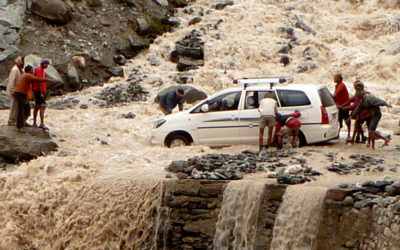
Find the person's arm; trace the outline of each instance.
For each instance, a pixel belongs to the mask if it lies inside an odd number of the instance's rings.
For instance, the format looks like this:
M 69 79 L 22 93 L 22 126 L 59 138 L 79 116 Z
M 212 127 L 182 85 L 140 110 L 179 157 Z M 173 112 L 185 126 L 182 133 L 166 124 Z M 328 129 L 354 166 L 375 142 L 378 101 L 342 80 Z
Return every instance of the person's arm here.
M 179 111 L 182 111 L 183 109 L 184 102 L 183 98 L 184 97 L 180 98 L 178 102 L 179 102 Z
M 33 82 L 41 82 L 43 81 L 55 83 L 56 81 L 49 78 L 44 78 L 38 77 L 31 75 L 30 74 L 28 79 Z
M 17 82 L 16 83 L 17 77 L 17 73 L 15 69 L 13 68 L 11 72 L 10 73 L 8 86 L 7 88 L 9 89 L 9 93 L 12 95 L 14 92 Z
M 369 105 L 374 106 L 385 106 L 389 107 L 390 106 L 391 108 L 391 105 L 387 103 L 387 102 L 379 98 L 372 95 L 369 95 L 367 100 Z

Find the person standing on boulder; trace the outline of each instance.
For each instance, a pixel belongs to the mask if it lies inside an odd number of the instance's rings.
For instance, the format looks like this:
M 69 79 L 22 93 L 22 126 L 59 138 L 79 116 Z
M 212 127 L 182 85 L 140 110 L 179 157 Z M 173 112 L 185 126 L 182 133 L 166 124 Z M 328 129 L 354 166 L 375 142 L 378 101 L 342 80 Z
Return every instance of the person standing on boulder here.
M 263 147 L 264 135 L 265 126 L 266 127 L 268 127 L 268 132 L 267 145 L 265 145 L 265 148 L 267 148 L 271 145 L 272 141 L 272 133 L 276 123 L 276 119 L 278 112 L 276 99 L 275 101 L 271 92 L 267 92 L 267 93 L 261 101 L 260 101 L 258 110 L 260 114 L 259 127 L 259 151 L 261 151 Z
M 33 126 L 37 127 L 37 115 L 39 110 L 40 112 L 40 118 L 41 124 L 40 122 L 39 128 L 45 129 L 49 128 L 45 127 L 44 120 L 44 116 L 45 110 L 47 105 L 45 100 L 46 96 L 46 81 L 41 81 L 43 82 L 35 82 L 33 85 L 33 91 L 35 99 L 35 106 L 33 116 Z M 48 66 L 50 64 L 49 60 L 45 59 L 44 58 L 41 62 L 40 66 L 35 69 L 34 75 L 38 77 L 45 78 L 45 70 Z
M 16 100 L 14 96 L 15 88 L 23 72 L 24 64 L 24 58 L 19 56 L 15 60 L 15 64 L 11 70 L 9 76 L 9 82 L 7 86 L 6 92 L 7 94 L 10 98 L 10 111 L 9 116 L 8 125 L 13 126 L 17 125 L 16 124 L 17 118 L 17 111 Z
M 179 105 L 179 111 L 183 110 L 184 99 L 183 97 L 184 93 L 184 89 L 180 88 L 179 88 L 175 91 L 171 91 L 161 96 L 160 101 L 160 108 L 164 114 L 165 115 L 171 114 L 173 109 L 178 105 Z
M 343 82 L 343 79 L 341 74 L 335 74 L 334 79 L 335 84 L 336 82 L 334 97 L 333 95 L 336 104 L 339 110 L 339 117 L 340 130 L 343 126 L 343 120 L 344 120 L 347 127 L 347 137 L 346 141 L 349 141 L 350 139 L 351 122 L 350 118 L 349 111 L 345 106 L 349 103 L 349 94 L 346 86 Z
M 33 76 L 33 67 L 29 65 L 25 67 L 25 73 L 22 75 L 15 88 L 14 96 L 16 100 L 17 104 L 17 121 L 16 125 L 19 131 L 25 124 L 27 115 L 26 114 L 28 110 L 25 110 L 27 100 L 31 99 L 32 93 L 32 87 L 33 83 L 44 82 L 42 81 L 49 82 L 54 82 L 53 80 L 40 77 Z
M 368 94 L 363 90 L 361 91 L 357 91 L 356 93 L 361 100 L 357 108 L 354 110 L 353 115 L 356 116 L 360 114 L 365 110 L 369 111 L 369 115 L 368 130 L 369 134 L 368 136 L 371 143 L 371 149 L 375 151 L 375 139 L 382 139 L 385 141 L 382 147 L 387 146 L 391 139 L 390 136 L 384 136 L 378 131 L 376 129 L 380 120 L 382 116 L 381 109 L 380 111 L 380 106 L 385 106 L 391 108 L 392 106 L 385 101 L 370 94 Z

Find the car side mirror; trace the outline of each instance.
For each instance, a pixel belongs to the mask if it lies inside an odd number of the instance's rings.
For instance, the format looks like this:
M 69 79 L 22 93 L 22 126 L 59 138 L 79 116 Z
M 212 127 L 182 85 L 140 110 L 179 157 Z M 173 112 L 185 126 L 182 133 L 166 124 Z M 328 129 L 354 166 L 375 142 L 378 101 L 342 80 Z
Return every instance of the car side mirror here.
M 206 103 L 202 105 L 201 110 L 201 111 L 205 113 L 209 111 L 209 107 L 208 103 Z

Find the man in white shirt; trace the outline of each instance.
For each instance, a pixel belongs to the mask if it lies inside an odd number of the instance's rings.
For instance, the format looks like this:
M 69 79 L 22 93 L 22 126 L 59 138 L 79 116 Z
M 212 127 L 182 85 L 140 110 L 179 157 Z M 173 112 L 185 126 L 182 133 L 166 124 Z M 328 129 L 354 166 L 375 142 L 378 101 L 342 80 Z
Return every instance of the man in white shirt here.
M 16 85 L 21 77 L 23 68 L 24 68 L 24 58 L 19 56 L 15 60 L 15 64 L 11 70 L 9 76 L 9 82 L 7 86 L 6 92 L 9 97 L 10 97 L 10 110 L 8 124 L 12 126 L 16 124 L 18 108 L 17 110 L 17 102 L 14 96 L 14 92 Z
M 277 104 L 276 100 L 272 99 L 274 98 L 272 92 L 267 92 L 267 93 L 264 98 L 260 102 L 259 108 L 258 110 L 260 114 L 259 127 L 259 149 L 261 152 L 263 145 L 263 140 L 265 127 L 268 127 L 268 134 L 267 145 L 264 147 L 268 148 L 271 144 L 272 140 L 272 133 L 276 123 L 276 119 L 278 111 L 277 110 Z

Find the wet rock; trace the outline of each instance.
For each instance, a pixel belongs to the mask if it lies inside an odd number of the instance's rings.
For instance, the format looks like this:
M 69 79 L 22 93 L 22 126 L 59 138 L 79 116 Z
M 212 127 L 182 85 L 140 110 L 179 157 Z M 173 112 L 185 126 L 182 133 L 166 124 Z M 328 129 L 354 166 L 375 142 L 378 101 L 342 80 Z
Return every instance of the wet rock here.
M 122 65 L 126 64 L 127 60 L 126 59 L 123 55 L 119 54 L 118 55 L 114 55 L 113 58 L 114 62 L 118 64 L 118 65 Z
M 354 205 L 355 208 L 360 209 L 364 208 L 365 207 L 371 207 L 376 204 L 379 203 L 375 200 L 361 200 L 363 201 L 356 202 Z
M 161 97 L 161 96 L 171 91 L 175 91 L 179 88 L 183 88 L 184 90 L 184 97 L 183 97 L 186 103 L 193 103 L 200 100 L 207 98 L 207 96 L 205 92 L 201 90 L 195 88 L 189 85 L 183 85 L 185 86 L 178 85 L 176 86 L 171 86 L 162 90 L 162 91 L 158 93 L 154 101 L 158 104 Z
M 55 151 L 58 149 L 58 145 L 53 141 L 51 139 L 48 133 L 44 132 L 42 129 L 30 127 L 24 128 L 22 133 L 17 131 L 15 127 L 9 126 L 0 126 L 0 131 L 2 136 L 0 136 L 0 156 L 7 162 L 13 163 L 21 161 L 27 161 L 35 158 L 39 156 L 46 155 L 53 151 Z
M 179 26 L 181 24 L 181 20 L 179 18 L 173 17 L 169 17 L 171 18 L 168 18 L 167 24 L 173 26 Z
M 80 107 L 80 109 L 88 109 L 88 104 L 81 104 Z
M 349 196 L 347 196 L 343 201 L 343 205 L 346 206 L 353 206 L 354 202 L 354 201 L 353 197 Z
M 49 107 L 56 109 L 62 110 L 76 107 L 80 102 L 80 100 L 78 98 L 74 97 L 65 97 L 63 98 L 55 101 L 51 101 L 48 103 Z
M 183 71 L 196 68 L 204 65 L 204 49 L 203 47 L 205 42 L 201 39 L 201 33 L 197 30 L 193 30 L 182 39 L 176 42 L 175 46 L 175 50 L 171 52 L 171 61 L 177 63 L 178 63 L 178 70 Z
M 134 113 L 130 112 L 127 113 L 122 115 L 123 118 L 128 119 L 134 119 L 136 116 Z
M 106 87 L 107 88 L 103 89 L 98 97 L 100 99 L 106 101 L 107 106 L 113 106 L 131 102 L 136 101 L 145 101 L 147 97 L 148 93 L 139 83 L 139 81 L 132 81 L 127 84 L 123 84 Z
M 110 74 L 112 76 L 116 76 L 123 77 L 124 75 L 124 71 L 122 67 L 112 67 L 114 68 L 110 68 L 106 69 L 106 72 Z
M 388 196 L 396 196 L 400 195 L 400 182 L 397 182 L 391 185 L 386 187 L 386 190 L 385 195 Z
M 192 74 L 187 72 L 183 72 L 185 73 L 179 73 L 174 76 L 173 79 L 176 83 L 182 84 L 193 83 L 194 80 Z
M 281 55 L 280 60 L 280 64 L 281 62 L 284 66 L 288 66 L 286 65 L 290 64 L 291 59 L 290 58 L 289 56 L 285 55 Z
M 185 161 L 173 161 L 168 165 L 170 166 L 166 167 L 166 170 L 172 172 L 182 172 L 188 167 L 188 163 Z
M 202 21 L 201 17 L 196 17 L 192 18 L 191 21 L 190 19 L 188 24 L 190 25 L 193 25 L 198 23 Z
M 316 35 L 316 32 L 309 26 L 302 21 L 300 20 L 298 20 L 295 25 L 296 29 L 297 28 L 303 29 L 302 30 L 312 34 L 315 35 Z
M 224 1 L 226 2 L 221 2 L 216 4 L 215 7 L 216 10 L 221 10 L 225 8 L 227 6 L 233 5 L 234 3 L 234 1 Z
M 375 182 L 370 180 L 366 181 L 362 184 L 362 187 L 375 187 Z
M 33 0 L 32 2 L 31 9 L 32 13 L 33 13 L 46 19 L 57 24 L 65 24 L 72 20 L 72 14 L 71 10 L 69 6 L 63 2 L 58 0 Z
M 341 188 L 347 188 L 349 185 L 345 183 L 343 183 L 338 186 Z

